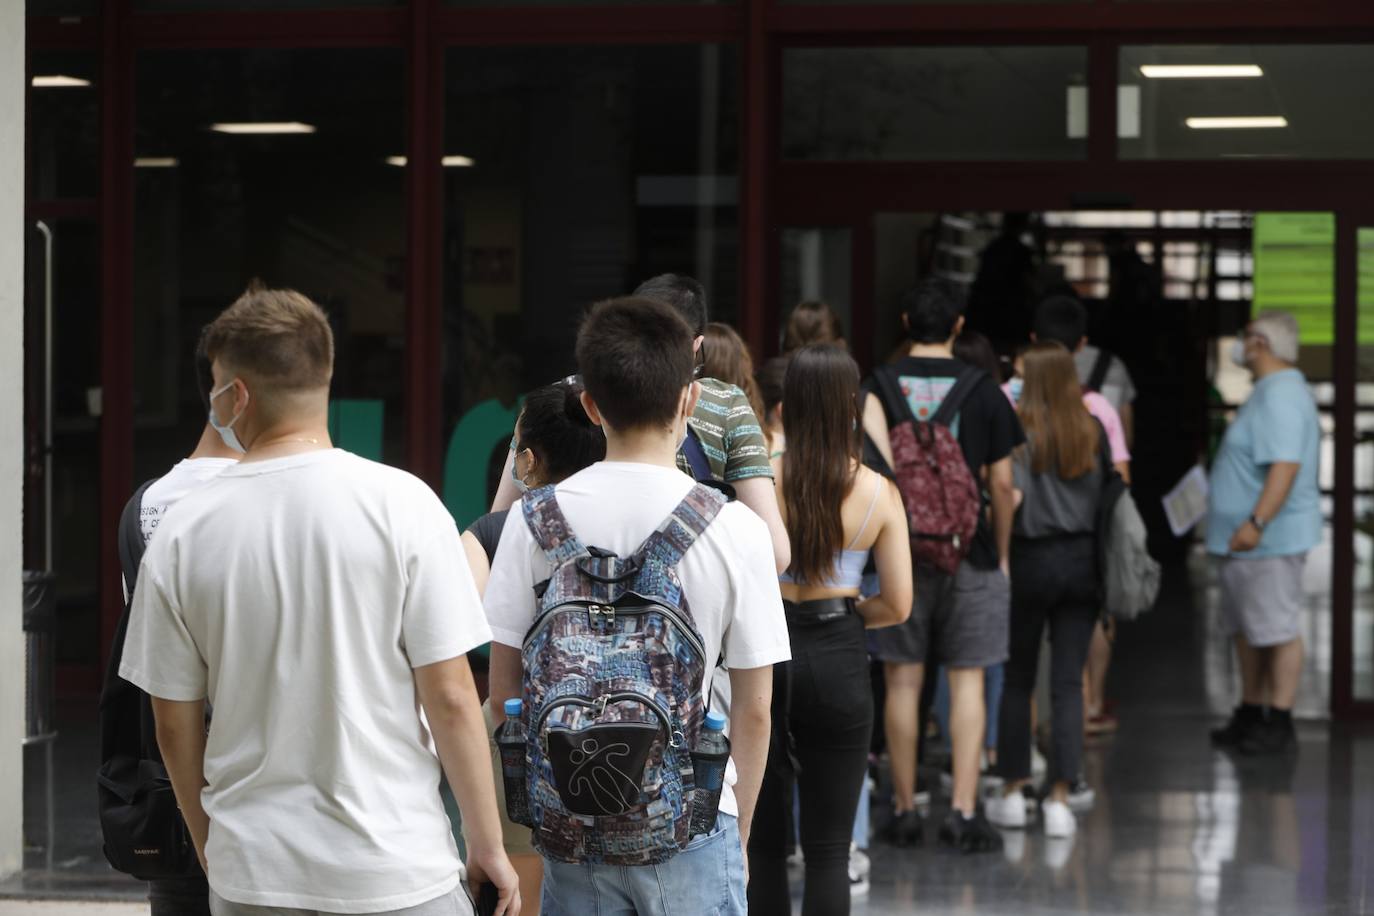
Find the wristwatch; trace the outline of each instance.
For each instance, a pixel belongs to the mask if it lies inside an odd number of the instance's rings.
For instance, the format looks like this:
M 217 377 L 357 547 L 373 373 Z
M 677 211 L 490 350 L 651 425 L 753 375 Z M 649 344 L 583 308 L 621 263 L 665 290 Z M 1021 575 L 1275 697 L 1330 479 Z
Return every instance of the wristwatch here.
M 1258 531 L 1262 534 L 1266 526 L 1266 523 L 1261 521 L 1256 514 L 1251 513 L 1247 521 Z

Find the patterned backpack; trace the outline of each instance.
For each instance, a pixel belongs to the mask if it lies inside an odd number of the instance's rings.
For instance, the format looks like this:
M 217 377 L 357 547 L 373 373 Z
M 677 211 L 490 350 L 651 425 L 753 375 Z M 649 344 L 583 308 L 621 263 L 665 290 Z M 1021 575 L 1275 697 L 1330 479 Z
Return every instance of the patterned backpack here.
M 968 396 L 987 376 L 976 367 L 964 366 L 933 416 L 923 421 L 914 415 L 895 369 L 885 366 L 874 371 L 874 383 L 887 412 L 894 465 L 892 469 L 908 515 L 913 559 L 953 575 L 972 546 L 982 508 L 981 492 L 951 427 Z
M 540 610 L 523 644 L 523 690 L 528 795 L 534 846 L 546 857 L 563 862 L 633 866 L 664 863 L 688 845 L 694 787 L 692 751 L 707 711 L 701 688 L 709 660 L 675 568 L 727 501 L 720 493 L 698 484 L 633 555 L 622 558 L 583 545 L 567 524 L 551 485 L 529 493 L 522 502 L 526 524 L 554 568 L 540 599 Z

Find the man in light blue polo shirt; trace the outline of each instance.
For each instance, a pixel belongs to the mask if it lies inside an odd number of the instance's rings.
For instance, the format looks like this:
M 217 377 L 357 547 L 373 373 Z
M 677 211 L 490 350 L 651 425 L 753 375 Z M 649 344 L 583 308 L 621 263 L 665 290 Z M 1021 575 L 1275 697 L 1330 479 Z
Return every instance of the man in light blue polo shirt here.
M 1278 753 L 1296 747 L 1291 715 L 1303 662 L 1301 631 L 1302 577 L 1307 552 L 1321 541 L 1322 523 L 1318 477 L 1321 436 L 1317 408 L 1303 375 L 1295 366 L 1298 354 L 1298 328 L 1295 318 L 1284 312 L 1267 312 L 1250 323 L 1233 350 L 1232 359 L 1252 372 L 1256 387 L 1228 429 L 1213 466 L 1207 537 L 1207 551 L 1218 558 L 1223 616 L 1235 639 L 1243 686 L 1243 699 L 1226 726 L 1212 732 L 1213 743 L 1249 754 Z

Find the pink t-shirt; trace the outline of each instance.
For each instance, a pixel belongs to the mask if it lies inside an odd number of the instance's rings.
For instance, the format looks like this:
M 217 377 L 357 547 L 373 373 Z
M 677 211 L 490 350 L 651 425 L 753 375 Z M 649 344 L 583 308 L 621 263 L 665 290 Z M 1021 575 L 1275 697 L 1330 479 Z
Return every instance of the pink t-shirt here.
M 1083 401 L 1088 410 L 1102 425 L 1107 435 L 1113 462 L 1118 464 L 1131 461 L 1131 457 L 1126 441 L 1124 430 L 1118 411 L 1113 407 L 1108 399 L 1099 393 L 1090 391 L 1083 394 Z M 1004 393 L 1015 408 L 1017 399 L 1013 395 L 1010 382 L 1001 386 Z

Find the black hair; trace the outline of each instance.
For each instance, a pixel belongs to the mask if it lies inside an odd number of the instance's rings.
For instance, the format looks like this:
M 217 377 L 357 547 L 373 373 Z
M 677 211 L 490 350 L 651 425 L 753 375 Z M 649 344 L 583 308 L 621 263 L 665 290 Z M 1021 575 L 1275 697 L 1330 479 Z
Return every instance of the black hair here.
M 912 342 L 920 344 L 944 343 L 952 337 L 958 320 L 964 309 L 964 295 L 958 286 L 950 280 L 939 278 L 929 278 L 921 281 L 903 296 L 900 308 L 906 317 L 909 335 Z
M 952 347 L 954 357 L 967 364 L 983 370 L 998 383 L 1002 382 L 1002 369 L 995 351 L 987 337 L 976 331 L 965 329 L 956 338 Z
M 581 402 L 582 386 L 581 381 L 564 381 L 539 388 L 527 395 L 516 428 L 517 450 L 530 449 L 535 455 L 543 474 L 545 483 L 556 483 L 604 458 L 606 447 L 605 433 L 589 419 Z
M 634 291 L 633 296 L 651 299 L 672 306 L 687 323 L 694 337 L 703 336 L 709 319 L 706 292 L 701 283 L 686 275 L 665 273 L 646 280 Z
M 1039 342 L 1059 342 L 1072 353 L 1086 334 L 1087 324 L 1087 310 L 1078 299 L 1070 296 L 1052 296 L 1042 301 L 1036 309 L 1032 331 Z
M 593 306 L 583 322 L 576 341 L 576 357 L 583 384 L 604 420 L 617 431 L 669 426 L 676 419 L 684 390 L 692 383 L 694 362 L 692 331 L 677 310 L 664 302 L 645 297 L 633 296 L 604 301 Z
M 207 415 L 211 409 L 210 393 L 214 388 L 214 382 L 212 370 L 212 362 L 206 350 L 206 333 L 208 329 L 208 325 L 201 330 L 193 355 L 193 368 L 196 390 Z
M 770 414 L 783 400 L 785 378 L 790 361 L 790 354 L 768 359 L 755 374 L 755 378 L 765 414 Z M 766 417 L 759 417 L 761 421 L 767 422 Z

